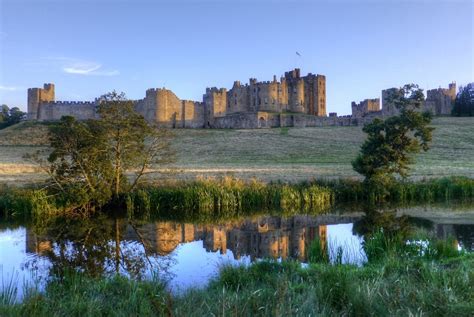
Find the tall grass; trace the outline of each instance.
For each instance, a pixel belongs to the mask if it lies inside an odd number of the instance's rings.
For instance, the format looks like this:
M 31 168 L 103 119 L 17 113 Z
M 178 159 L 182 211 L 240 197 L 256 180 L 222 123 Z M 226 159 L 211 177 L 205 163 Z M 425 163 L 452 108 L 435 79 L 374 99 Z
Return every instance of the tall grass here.
M 386 191 L 369 190 L 362 181 L 349 180 L 313 181 L 296 184 L 274 183 L 265 183 L 254 180 L 248 182 L 232 178 L 217 179 L 201 179 L 196 181 L 163 186 L 146 186 L 123 196 L 122 207 L 127 209 L 130 216 L 174 216 L 192 218 L 199 217 L 208 219 L 237 217 L 251 213 L 257 210 L 282 210 L 285 214 L 308 213 L 318 213 L 326 211 L 337 203 L 407 203 L 416 204 L 457 200 L 470 201 L 474 200 L 474 179 L 459 177 L 410 182 L 406 181 L 393 183 Z M 0 214 L 3 218 L 14 215 L 22 215 L 38 217 L 48 217 L 60 214 L 64 215 L 72 211 L 66 200 L 49 195 L 47 191 L 38 189 L 19 189 L 4 187 L 0 189 Z
M 231 178 L 225 178 L 220 181 L 205 179 L 190 183 L 184 183 L 171 187 L 146 187 L 128 195 L 126 199 L 129 214 L 145 213 L 160 214 L 180 213 L 190 217 L 197 213 L 214 217 L 235 217 L 256 210 L 282 209 L 289 213 L 297 213 L 302 211 L 311 212 L 320 212 L 326 210 L 332 206 L 334 201 L 334 194 L 330 189 L 315 184 L 309 185 L 267 184 L 258 181 L 246 182 Z
M 48 194 L 47 190 L 34 188 L 22 188 L 0 187 L 0 217 L 4 219 L 12 217 L 22 217 L 28 219 L 32 218 L 37 219 L 52 217 L 71 214 L 71 210 L 64 201 L 59 200 L 53 195 Z
M 159 281 L 136 281 L 120 276 L 116 276 L 112 278 L 96 278 L 88 277 L 83 274 L 70 272 L 60 279 L 54 277 L 48 284 L 44 292 L 31 292 L 23 299 L 22 303 L 12 303 L 0 304 L 0 316 L 146 316 L 163 315 L 170 312 L 167 308 L 170 297 L 164 289 L 163 283 Z
M 288 261 L 281 262 L 263 261 L 247 266 L 223 267 L 218 277 L 203 289 L 193 289 L 181 294 L 169 294 L 160 281 L 135 281 L 118 276 L 110 279 L 86 277 L 82 274 L 70 274 L 59 280 L 53 279 L 42 294 L 33 293 L 25 298 L 23 302 L 0 305 L 0 315 L 13 316 L 161 316 L 315 316 L 409 316 L 413 315 L 442 316 L 471 316 L 474 309 L 474 255 L 462 255 L 447 261 L 443 260 L 429 261 L 421 257 L 408 260 L 390 258 L 361 267 L 350 265 L 311 264 L 304 268 L 298 262 Z
M 406 203 L 425 203 L 458 200 L 465 201 L 474 199 L 474 179 L 463 177 L 446 177 L 448 178 L 428 179 L 417 181 L 400 181 L 392 183 L 386 190 L 381 191 L 376 188 L 373 189 L 367 188 L 364 182 L 356 180 L 340 180 L 316 181 L 316 184 L 330 189 L 335 192 L 336 202 L 358 202 L 379 203 L 383 202 Z

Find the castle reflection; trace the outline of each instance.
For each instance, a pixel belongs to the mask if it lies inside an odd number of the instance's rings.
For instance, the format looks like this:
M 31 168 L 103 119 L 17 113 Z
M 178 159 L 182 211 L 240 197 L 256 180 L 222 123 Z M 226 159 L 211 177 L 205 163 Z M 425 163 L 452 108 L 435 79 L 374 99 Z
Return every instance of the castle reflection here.
M 165 258 L 173 253 L 180 244 L 196 241 L 202 241 L 204 249 L 208 252 L 218 252 L 225 255 L 230 249 L 235 260 L 239 260 L 243 256 L 249 256 L 251 260 L 262 258 L 285 259 L 290 258 L 307 261 L 307 248 L 313 240 L 318 239 L 322 248 L 326 248 L 328 243 L 328 225 L 350 223 L 355 223 L 353 229 L 359 236 L 364 236 L 373 224 L 382 220 L 358 216 L 311 216 L 301 215 L 287 218 L 272 216 L 266 216 L 219 224 L 196 224 L 165 221 L 137 224 L 124 219 L 103 219 L 94 226 L 95 233 L 85 230 L 76 230 L 66 225 L 67 232 L 57 232 L 51 229 L 47 233 L 37 234 L 35 228 L 26 228 L 26 252 L 47 256 L 51 261 L 66 262 L 85 267 L 92 266 L 109 261 L 116 262 L 118 272 L 119 261 L 131 262 L 131 259 L 124 259 L 124 243 L 135 243 L 141 246 L 143 252 L 142 256 L 133 255 L 133 262 L 145 257 Z M 438 224 L 428 223 L 428 228 L 440 238 L 455 237 L 466 250 L 474 250 L 474 235 L 472 226 L 466 228 L 448 224 Z M 383 216 L 384 226 L 391 226 L 397 221 L 397 230 L 401 230 L 400 225 L 403 221 L 390 217 Z
M 203 246 L 207 252 L 219 252 L 225 255 L 230 249 L 236 260 L 248 255 L 252 260 L 258 258 L 279 258 L 283 259 L 292 258 L 306 261 L 306 249 L 311 241 L 318 238 L 322 245 L 327 245 L 327 225 L 332 224 L 350 223 L 354 221 L 355 217 L 342 217 L 324 216 L 316 217 L 303 215 L 287 218 L 268 216 L 248 219 L 216 225 L 168 222 L 164 221 L 142 224 L 134 224 L 124 219 L 120 220 L 107 220 L 102 223 L 109 229 L 94 228 L 101 231 L 108 236 L 96 240 L 97 243 L 107 241 L 136 242 L 142 245 L 147 256 L 166 256 L 173 252 L 180 244 L 195 241 L 203 241 Z M 68 246 L 83 247 L 84 235 L 60 234 L 51 231 L 46 234 L 36 234 L 34 228 L 27 228 L 26 239 L 26 252 L 48 256 L 54 249 L 64 244 L 61 237 L 68 240 Z M 110 230 L 114 225 L 112 221 L 116 221 L 116 230 Z M 94 244 L 94 240 L 89 242 Z

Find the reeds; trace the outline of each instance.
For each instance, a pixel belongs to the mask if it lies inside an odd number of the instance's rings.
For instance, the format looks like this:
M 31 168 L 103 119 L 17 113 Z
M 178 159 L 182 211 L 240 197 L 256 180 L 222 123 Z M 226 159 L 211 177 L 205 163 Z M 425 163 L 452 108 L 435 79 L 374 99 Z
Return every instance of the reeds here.
M 474 197 L 474 178 L 455 177 L 412 182 L 406 181 L 393 183 L 383 193 L 369 190 L 363 182 L 351 180 L 313 181 L 296 184 L 274 183 L 264 183 L 256 180 L 248 181 L 227 177 L 221 180 L 213 179 L 202 179 L 192 182 L 185 182 L 172 185 L 143 187 L 123 196 L 117 207 L 126 209 L 130 216 L 161 216 L 193 219 L 198 216 L 202 219 L 228 219 L 251 214 L 257 211 L 272 211 L 277 210 L 286 215 L 301 213 L 321 213 L 328 210 L 337 203 L 379 203 L 414 204 L 456 201 L 471 201 Z M 67 204 L 67 197 L 60 199 L 44 190 L 24 188 L 20 189 L 4 187 L 0 189 L 0 214 L 3 218 L 15 215 L 42 217 L 69 214 L 73 208 Z M 89 210 L 83 210 L 85 214 L 95 209 L 93 205 Z
M 185 183 L 170 187 L 146 187 L 128 195 L 126 199 L 126 203 L 129 214 L 147 213 L 158 214 L 178 212 L 190 216 L 198 214 L 219 217 L 235 217 L 254 210 L 268 210 L 277 209 L 292 213 L 305 212 L 318 212 L 329 209 L 334 201 L 334 194 L 330 189 L 315 184 L 307 185 L 267 184 L 256 181 L 246 182 L 231 178 L 225 178 L 221 180 L 205 179 L 190 183 Z

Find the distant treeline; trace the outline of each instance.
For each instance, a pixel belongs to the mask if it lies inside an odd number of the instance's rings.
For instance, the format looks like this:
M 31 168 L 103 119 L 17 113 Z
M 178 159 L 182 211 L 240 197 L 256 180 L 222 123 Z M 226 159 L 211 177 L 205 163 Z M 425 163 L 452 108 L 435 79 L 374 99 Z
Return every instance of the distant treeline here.
M 474 87 L 473 83 L 468 85 L 460 88 L 460 90 L 456 97 L 455 103 L 452 112 L 453 116 L 474 116 Z
M 21 111 L 18 107 L 14 107 L 10 109 L 7 105 L 3 104 L 0 108 L 0 129 L 3 129 L 7 127 L 15 124 L 26 118 L 26 113 Z

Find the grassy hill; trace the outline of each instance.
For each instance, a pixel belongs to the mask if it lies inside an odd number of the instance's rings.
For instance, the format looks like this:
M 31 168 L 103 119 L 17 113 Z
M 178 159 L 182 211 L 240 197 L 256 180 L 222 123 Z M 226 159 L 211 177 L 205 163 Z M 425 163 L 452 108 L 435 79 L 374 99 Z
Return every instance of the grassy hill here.
M 178 161 L 175 165 L 178 172 L 165 178 L 193 179 L 198 176 L 215 176 L 230 175 L 246 179 L 254 177 L 268 181 L 273 180 L 296 181 L 318 177 L 358 177 L 352 170 L 351 161 L 356 155 L 365 136 L 360 127 L 318 127 L 316 128 L 285 128 L 246 130 L 228 130 L 182 129 L 174 130 L 176 135 L 174 145 L 178 153 Z M 432 121 L 435 128 L 432 147 L 429 152 L 418 155 L 412 173 L 413 178 L 459 175 L 474 177 L 474 118 L 462 118 L 440 117 Z M 0 131 L 0 181 L 8 182 L 17 181 L 21 182 L 41 178 L 37 170 L 22 159 L 22 155 L 44 147 L 47 143 L 47 126 L 43 124 L 25 122 Z

